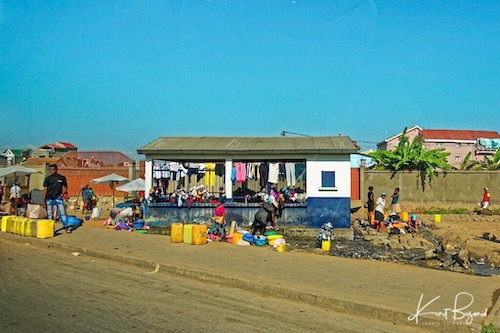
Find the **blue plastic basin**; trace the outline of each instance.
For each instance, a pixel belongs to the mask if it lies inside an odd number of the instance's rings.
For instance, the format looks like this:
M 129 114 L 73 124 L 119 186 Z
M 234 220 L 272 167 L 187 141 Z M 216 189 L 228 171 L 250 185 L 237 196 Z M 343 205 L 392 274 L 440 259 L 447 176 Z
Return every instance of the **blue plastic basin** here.
M 83 220 L 78 218 L 74 216 L 69 216 L 68 214 L 67 219 L 67 224 L 70 225 L 81 225 L 83 222 Z

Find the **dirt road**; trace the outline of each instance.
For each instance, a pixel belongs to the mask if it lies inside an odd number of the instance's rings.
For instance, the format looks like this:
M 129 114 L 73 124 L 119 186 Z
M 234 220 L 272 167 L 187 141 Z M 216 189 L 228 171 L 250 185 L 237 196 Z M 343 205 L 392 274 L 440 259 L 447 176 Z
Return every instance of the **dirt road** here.
M 321 309 L 274 298 L 258 296 L 240 290 L 230 289 L 223 286 L 175 278 L 162 274 L 156 274 L 139 268 L 84 256 L 75 256 L 57 251 L 37 248 L 3 240 L 0 244 L 0 331 L 8 333 L 27 332 L 225 332 L 358 332 L 367 330 L 381 332 L 422 332 L 422 327 L 413 328 L 394 325 L 390 323 L 338 314 Z

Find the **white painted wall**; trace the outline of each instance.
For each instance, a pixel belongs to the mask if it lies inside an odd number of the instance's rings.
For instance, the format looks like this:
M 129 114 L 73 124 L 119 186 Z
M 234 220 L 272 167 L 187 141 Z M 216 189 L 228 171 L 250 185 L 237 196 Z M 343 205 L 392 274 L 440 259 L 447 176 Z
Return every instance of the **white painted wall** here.
M 147 199 L 149 196 L 149 192 L 152 187 L 153 166 L 153 162 L 150 160 L 146 160 L 145 163 L 145 187 L 145 198 Z
M 308 197 L 339 198 L 350 198 L 351 182 L 351 173 L 350 162 L 349 160 L 343 161 L 312 161 L 308 160 L 306 163 L 307 176 L 306 174 L 307 193 Z M 335 180 L 336 190 L 321 190 L 321 175 L 322 171 L 335 171 Z

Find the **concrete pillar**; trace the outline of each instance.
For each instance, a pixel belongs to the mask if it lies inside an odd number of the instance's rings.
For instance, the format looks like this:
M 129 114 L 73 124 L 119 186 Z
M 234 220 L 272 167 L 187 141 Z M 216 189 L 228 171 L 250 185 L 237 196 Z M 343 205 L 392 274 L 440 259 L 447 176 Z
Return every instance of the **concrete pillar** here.
M 232 202 L 232 183 L 231 179 L 232 167 L 233 160 L 231 159 L 226 159 L 225 164 L 225 186 L 226 196 L 227 202 Z
M 359 174 L 360 180 L 359 178 L 360 194 L 360 198 L 361 202 L 365 203 L 367 200 L 366 193 L 368 192 L 367 187 L 365 183 L 365 167 L 360 167 Z
M 145 197 L 148 198 L 150 189 L 152 188 L 152 176 L 153 162 L 151 161 L 146 161 L 145 164 Z
M 129 180 L 134 180 L 139 177 L 137 177 L 137 166 L 135 161 L 129 164 L 128 172 L 128 176 Z

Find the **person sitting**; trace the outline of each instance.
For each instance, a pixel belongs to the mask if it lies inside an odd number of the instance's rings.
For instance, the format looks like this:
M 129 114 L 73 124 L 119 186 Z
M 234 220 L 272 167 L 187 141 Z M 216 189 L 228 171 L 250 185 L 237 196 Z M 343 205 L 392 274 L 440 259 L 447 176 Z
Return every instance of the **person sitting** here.
M 5 211 L 10 215 L 16 215 L 17 217 L 18 213 L 16 207 L 16 205 L 15 198 L 10 198 L 9 203 L 5 205 Z
M 417 215 L 413 213 L 407 223 L 407 228 L 409 232 L 414 232 L 418 231 L 418 226 L 419 228 L 420 223 L 417 218 Z
M 136 205 L 130 205 L 132 206 L 123 209 L 117 214 L 116 218 L 125 222 L 129 222 L 135 220 L 135 216 L 134 213 L 136 209 Z

